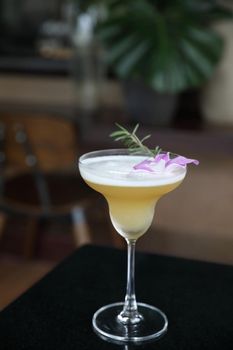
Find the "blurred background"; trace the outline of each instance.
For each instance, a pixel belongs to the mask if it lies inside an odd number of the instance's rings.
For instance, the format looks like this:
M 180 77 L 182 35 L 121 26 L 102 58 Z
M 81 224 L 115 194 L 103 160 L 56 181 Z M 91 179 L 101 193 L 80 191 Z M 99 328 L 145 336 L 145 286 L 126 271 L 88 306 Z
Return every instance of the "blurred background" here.
M 78 173 L 77 162 L 79 155 L 87 151 L 118 146 L 108 135 L 115 130 L 116 122 L 132 129 L 136 123 L 140 123 L 139 136 L 152 135 L 147 144 L 152 146 L 159 145 L 164 149 L 200 160 L 199 167 L 190 167 L 187 178 L 179 189 L 160 200 L 151 229 L 138 243 L 138 250 L 229 264 L 233 263 L 233 44 L 232 1 L 196 0 L 124 0 L 88 0 L 0 0 L 0 245 L 0 309 L 5 306 L 77 248 L 87 243 L 112 246 L 125 249 L 125 244 L 117 234 L 113 232 L 104 200 L 85 186 Z

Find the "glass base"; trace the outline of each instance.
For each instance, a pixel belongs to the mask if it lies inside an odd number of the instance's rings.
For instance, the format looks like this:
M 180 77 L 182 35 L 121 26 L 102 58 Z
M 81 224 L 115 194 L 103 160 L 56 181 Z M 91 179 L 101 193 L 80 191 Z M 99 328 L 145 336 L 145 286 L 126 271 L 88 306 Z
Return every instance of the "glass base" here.
M 138 311 L 142 317 L 141 321 L 139 323 L 132 325 L 127 325 L 120 322 L 118 316 L 123 308 L 124 304 L 125 303 L 121 302 L 108 305 L 101 308 L 94 314 L 92 322 L 95 332 L 99 335 L 104 339 L 118 343 L 127 343 L 131 342 L 136 343 L 140 343 L 150 341 L 163 335 L 167 330 L 168 325 L 168 321 L 166 315 L 162 311 L 155 307 L 142 303 L 138 303 Z

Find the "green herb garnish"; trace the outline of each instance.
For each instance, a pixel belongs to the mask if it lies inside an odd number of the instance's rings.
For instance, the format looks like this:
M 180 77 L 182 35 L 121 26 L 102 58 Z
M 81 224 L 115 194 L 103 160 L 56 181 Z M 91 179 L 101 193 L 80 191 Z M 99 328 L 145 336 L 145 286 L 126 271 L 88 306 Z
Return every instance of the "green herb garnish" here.
M 117 141 L 122 141 L 122 142 L 126 148 L 127 147 L 130 152 L 134 154 L 138 153 L 142 153 L 152 157 L 154 157 L 162 151 L 162 149 L 158 146 L 157 145 L 155 149 L 151 149 L 144 145 L 144 141 L 150 138 L 151 136 L 152 135 L 147 135 L 143 138 L 140 140 L 136 134 L 137 131 L 139 127 L 138 123 L 134 128 L 132 132 L 130 132 L 125 128 L 119 124 L 117 122 L 116 125 L 118 129 L 118 130 L 110 134 L 110 137 L 114 138 L 116 142 Z

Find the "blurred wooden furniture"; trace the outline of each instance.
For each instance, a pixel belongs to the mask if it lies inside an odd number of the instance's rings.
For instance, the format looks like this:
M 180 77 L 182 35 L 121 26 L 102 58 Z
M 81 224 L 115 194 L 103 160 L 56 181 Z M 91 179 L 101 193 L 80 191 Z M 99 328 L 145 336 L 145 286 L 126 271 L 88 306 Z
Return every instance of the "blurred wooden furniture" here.
M 25 257 L 33 257 L 37 233 L 38 222 L 43 218 L 57 220 L 68 215 L 72 221 L 74 238 L 77 246 L 90 242 L 91 240 L 88 224 L 86 218 L 86 211 L 88 206 L 93 200 L 93 192 L 84 183 L 78 174 L 77 168 L 78 150 L 76 130 L 71 122 L 51 115 L 26 115 L 21 113 L 12 115 L 8 114 L 0 114 L 0 169 L 1 173 L 0 190 L 0 209 L 1 213 L 0 226 L 0 236 L 3 231 L 7 216 L 16 215 L 27 216 L 26 234 L 23 253 Z

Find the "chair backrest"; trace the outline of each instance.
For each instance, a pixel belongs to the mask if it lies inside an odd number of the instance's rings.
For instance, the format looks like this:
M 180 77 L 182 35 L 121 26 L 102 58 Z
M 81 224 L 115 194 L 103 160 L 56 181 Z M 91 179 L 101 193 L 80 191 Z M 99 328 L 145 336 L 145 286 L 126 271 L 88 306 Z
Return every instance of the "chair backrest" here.
M 31 147 L 36 157 L 41 170 L 46 171 L 64 170 L 73 168 L 77 158 L 77 143 L 76 130 L 73 123 L 69 120 L 52 115 L 30 114 L 21 113 L 15 114 L 0 114 L 0 121 L 5 127 L 5 149 L 8 169 L 26 170 L 28 166 L 26 159 L 27 153 L 23 143 L 17 140 L 17 133 L 22 127 L 26 134 Z

